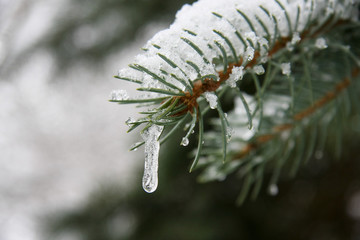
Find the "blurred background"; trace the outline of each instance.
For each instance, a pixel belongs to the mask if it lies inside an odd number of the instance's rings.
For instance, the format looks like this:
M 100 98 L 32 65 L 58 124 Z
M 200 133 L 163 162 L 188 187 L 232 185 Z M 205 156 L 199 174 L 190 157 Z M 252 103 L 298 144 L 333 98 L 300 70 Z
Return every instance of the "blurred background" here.
M 264 190 L 256 201 L 248 201 L 241 208 L 234 205 L 240 185 L 235 175 L 222 182 L 200 184 L 196 183 L 196 173 L 188 174 L 189 161 L 188 152 L 192 147 L 178 148 L 179 141 L 169 142 L 161 155 L 159 188 L 154 194 L 146 194 L 141 187 L 143 156 L 142 151 L 128 152 L 129 147 L 138 139 L 137 134 L 126 134 L 127 127 L 124 123 L 129 116 L 137 114 L 132 106 L 119 106 L 106 100 L 113 89 L 127 89 L 131 93 L 130 87 L 112 77 L 135 56 L 146 41 L 156 32 L 167 27 L 173 21 L 176 11 L 185 3 L 194 2 L 188 0 L 0 0 L 0 240 L 40 240 L 44 239 L 67 240 L 165 239 L 360 239 L 360 154 L 357 141 L 350 137 L 342 160 L 337 162 L 326 152 L 317 154 L 309 165 L 301 171 L 296 179 L 284 179 L 280 184 L 280 194 L 271 198 Z

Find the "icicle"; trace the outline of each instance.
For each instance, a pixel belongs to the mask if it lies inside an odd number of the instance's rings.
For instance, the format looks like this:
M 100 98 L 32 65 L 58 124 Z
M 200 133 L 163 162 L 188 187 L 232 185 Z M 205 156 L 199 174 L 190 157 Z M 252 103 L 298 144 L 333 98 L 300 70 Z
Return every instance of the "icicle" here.
M 142 181 L 143 188 L 146 192 L 151 193 L 155 191 L 157 187 L 158 183 L 158 161 L 160 146 L 158 139 L 163 129 L 163 126 L 153 125 L 142 133 L 142 137 L 145 142 L 145 160 L 144 173 Z

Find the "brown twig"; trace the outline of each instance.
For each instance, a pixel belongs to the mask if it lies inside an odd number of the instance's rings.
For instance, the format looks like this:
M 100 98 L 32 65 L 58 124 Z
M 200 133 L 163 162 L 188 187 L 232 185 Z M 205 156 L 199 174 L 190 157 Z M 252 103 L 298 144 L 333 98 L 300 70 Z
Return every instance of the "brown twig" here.
M 225 73 L 222 71 L 218 73 L 219 75 L 219 79 L 220 80 L 216 81 L 210 78 L 203 80 L 198 80 L 193 83 L 194 86 L 192 90 L 192 94 L 189 92 L 185 92 L 185 96 L 177 97 L 173 98 L 179 98 L 179 104 L 183 104 L 188 107 L 175 115 L 179 116 L 185 114 L 188 112 L 192 112 L 194 108 L 198 109 L 198 105 L 197 100 L 203 93 L 208 92 L 213 92 L 217 90 L 221 85 L 221 84 L 227 80 L 232 72 L 233 67 L 237 67 L 242 65 L 244 59 L 240 59 L 239 63 L 230 63 Z M 308 38 L 315 37 L 320 34 L 330 25 L 334 27 L 345 22 L 341 20 L 332 24 L 332 19 L 329 19 L 310 36 L 309 36 L 311 28 L 309 28 L 309 31 L 304 31 L 301 35 L 301 41 Z M 291 39 L 291 36 L 287 37 L 283 37 L 277 40 L 273 46 L 268 52 L 267 56 L 270 58 L 276 53 L 280 50 L 284 48 Z M 245 65 L 245 68 L 250 68 L 257 64 L 260 55 L 259 51 L 255 51 L 253 59 Z
M 302 111 L 298 113 L 293 116 L 293 121 L 300 121 L 308 117 L 326 104 L 334 99 L 343 91 L 348 88 L 351 82 L 348 76 L 340 82 L 336 84 L 333 90 L 327 93 L 321 98 L 315 102 L 310 106 Z M 247 144 L 239 153 L 234 155 L 233 159 L 240 159 L 248 155 L 252 151 L 258 148 L 262 144 L 267 142 L 273 139 L 283 132 L 292 129 L 295 125 L 292 123 L 285 124 L 279 125 L 273 128 L 273 132 L 271 133 L 259 136 L 252 142 Z M 356 68 L 352 71 L 351 78 L 359 77 L 360 72 L 360 68 Z

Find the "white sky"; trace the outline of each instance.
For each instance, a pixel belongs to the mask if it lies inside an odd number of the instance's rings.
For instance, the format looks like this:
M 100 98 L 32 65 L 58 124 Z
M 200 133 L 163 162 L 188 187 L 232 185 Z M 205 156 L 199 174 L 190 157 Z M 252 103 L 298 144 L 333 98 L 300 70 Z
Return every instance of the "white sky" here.
M 118 182 L 119 186 L 125 189 L 132 184 L 141 189 L 141 183 L 133 183 L 135 166 L 143 166 L 141 151 L 129 153 L 128 149 L 139 135 L 126 134 L 127 127 L 124 123 L 131 114 L 135 115 L 136 110 L 130 106 L 121 106 L 107 101 L 110 92 L 115 89 L 126 88 L 121 81 L 112 78 L 119 68 L 127 64 L 150 35 L 157 31 L 151 27 L 143 35 L 144 39 L 135 42 L 125 50 L 114 54 L 101 63 L 102 68 L 96 68 L 80 63 L 67 70 L 64 79 L 54 80 L 55 61 L 48 51 L 37 51 L 26 62 L 22 63 L 6 76 L 0 75 L 0 226 L 0 240 L 41 240 L 41 227 L 36 220 L 44 214 L 78 206 L 87 196 L 89 192 L 99 187 L 106 181 Z M 0 71 L 1 69 L 1 59 L 6 60 L 18 55 L 34 43 L 52 26 L 54 18 L 65 1 L 48 0 L 28 1 L 12 1 L 0 0 Z M 20 10 L 24 15 L 22 23 L 18 22 Z M 1 51 L 1 46 L 5 46 L 5 50 Z

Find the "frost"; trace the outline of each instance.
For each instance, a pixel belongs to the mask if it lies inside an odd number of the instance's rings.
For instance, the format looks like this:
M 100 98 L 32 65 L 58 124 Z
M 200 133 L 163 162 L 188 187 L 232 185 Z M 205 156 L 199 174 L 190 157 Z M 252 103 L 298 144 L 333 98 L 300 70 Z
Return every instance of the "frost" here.
M 292 37 L 291 42 L 291 44 L 295 45 L 296 44 L 300 42 L 301 40 L 300 34 L 297 32 L 295 32 Z
M 183 146 L 187 146 L 189 143 L 189 139 L 187 137 L 183 137 L 181 143 L 179 143 Z
M 263 38 L 260 38 L 258 42 L 260 45 L 260 55 L 264 57 L 267 56 L 269 46 L 268 45 L 268 40 L 262 37 Z
M 235 88 L 236 86 L 237 81 L 241 80 L 243 78 L 244 72 L 244 67 L 242 66 L 238 67 L 234 67 L 232 68 L 232 72 L 229 77 L 227 81 L 226 82 L 230 87 Z
M 290 76 L 291 72 L 291 64 L 289 63 L 282 63 L 281 66 L 282 74 L 287 75 L 285 76 Z
M 212 92 L 205 92 L 204 95 L 205 95 L 205 99 L 207 100 L 209 104 L 211 109 L 215 109 L 217 108 L 218 100 L 217 96 Z
M 129 99 L 129 95 L 128 95 L 126 90 L 115 90 L 113 91 L 112 91 L 110 95 L 111 99 L 111 100 L 118 101 L 125 100 Z
M 317 40 L 316 38 L 315 46 L 319 49 L 326 49 L 328 46 L 325 39 L 323 38 L 318 38 Z
M 292 37 L 291 41 L 286 44 L 286 48 L 290 51 L 293 51 L 294 50 L 294 46 L 301 41 L 301 38 L 299 33 L 297 32 L 295 32 Z
M 261 75 L 265 73 L 265 70 L 262 65 L 257 65 L 253 67 L 254 72 L 258 75 Z
M 249 61 L 253 60 L 255 52 L 254 48 L 253 48 L 249 46 L 246 48 L 245 54 L 244 52 L 244 58 L 248 61 Z
M 163 126 L 153 125 L 142 133 L 142 137 L 145 142 L 145 160 L 144 173 L 142 181 L 143 188 L 146 192 L 151 193 L 155 191 L 157 187 L 158 183 L 158 162 L 160 146 L 158 139 L 163 129 Z
M 256 36 L 255 32 L 246 32 L 245 34 L 245 38 L 249 40 L 254 44 L 256 44 L 258 40 L 257 36 Z

